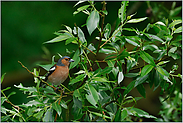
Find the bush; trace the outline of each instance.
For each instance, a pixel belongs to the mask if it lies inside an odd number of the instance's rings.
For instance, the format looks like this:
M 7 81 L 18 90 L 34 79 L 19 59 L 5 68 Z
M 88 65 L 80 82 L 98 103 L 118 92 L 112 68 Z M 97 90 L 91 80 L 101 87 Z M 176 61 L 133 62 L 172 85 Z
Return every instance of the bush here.
M 154 90 L 161 86 L 162 92 L 166 91 L 169 97 L 164 99 L 160 97 L 160 100 L 166 102 L 168 98 L 170 98 L 173 92 L 176 96 L 175 100 L 180 100 L 177 104 L 178 110 L 173 117 L 176 121 L 180 121 L 179 116 L 182 110 L 179 106 L 182 105 L 180 99 L 181 97 L 177 90 L 176 84 L 180 85 L 182 83 L 176 81 L 176 78 L 182 78 L 180 73 L 175 73 L 178 68 L 177 59 L 181 58 L 180 54 L 182 36 L 180 33 L 182 32 L 181 19 L 176 19 L 171 21 L 167 19 L 150 24 L 150 23 L 141 31 L 132 27 L 124 27 L 129 24 L 139 23 L 145 21 L 148 17 L 134 18 L 135 14 L 127 16 L 126 11 L 129 1 L 122 1 L 119 10 L 115 28 L 113 31 L 110 23 L 105 24 L 104 21 L 109 12 L 106 9 L 106 2 L 102 2 L 103 6 L 101 10 L 97 10 L 93 1 L 83 2 L 85 1 L 79 1 L 74 7 L 81 5 L 73 14 L 75 15 L 81 12 L 85 13 L 88 16 L 85 25 L 90 36 L 94 34 L 94 31 L 99 33 L 95 37 L 99 45 L 96 45 L 91 42 L 87 41 L 86 34 L 81 30 L 83 29 L 75 24 L 74 29 L 64 24 L 65 29 L 56 32 L 57 37 L 44 43 L 48 43 L 46 44 L 65 41 L 65 45 L 73 44 L 77 46 L 77 48 L 74 52 L 67 50 L 68 55 L 76 61 L 70 64 L 70 69 L 77 68 L 77 72 L 69 76 L 70 81 L 67 87 L 63 85 L 65 91 L 64 95 L 61 90 L 59 93 L 54 91 L 55 87 L 43 81 L 44 76 L 39 75 L 40 70 L 35 67 L 32 73 L 20 62 L 21 65 L 29 72 L 34 75 L 35 87 L 24 87 L 20 82 L 20 85 L 14 85 L 21 91 L 28 93 L 30 100 L 29 102 L 16 106 L 7 99 L 15 93 L 14 91 L 7 96 L 3 92 L 9 89 L 9 87 L 1 91 L 3 95 L 1 98 L 1 103 L 2 121 L 11 121 L 15 122 L 20 121 L 41 121 L 45 122 L 62 121 L 109 121 L 137 121 L 139 120 L 132 117 L 140 118 L 142 117 L 155 119 L 160 122 L 164 119 L 159 119 L 140 109 L 134 107 L 137 101 L 144 97 L 146 99 L 146 92 L 144 87 L 144 83 L 148 83 L 151 88 L 154 84 Z M 128 95 L 130 91 L 136 87 L 142 97 L 134 97 Z M 163 102 L 163 111 L 159 112 L 163 118 L 168 117 L 165 121 L 169 121 L 170 117 L 165 111 L 167 110 Z M 55 64 L 53 55 L 51 64 L 38 65 L 48 71 L 51 66 Z M 123 85 L 123 81 L 128 78 L 132 78 L 132 80 L 127 87 Z M 12 105 L 12 109 L 8 109 L 2 105 L 6 101 Z M 99 54 L 105 54 L 106 57 L 102 60 L 98 60 Z M 124 35 L 125 32 L 134 32 L 133 35 Z M 48 85 L 44 88 L 40 86 L 42 82 Z M 167 66 L 171 65 L 173 61 L 172 69 L 167 69 Z M 101 63 L 106 63 L 105 67 L 101 67 Z M 128 107 L 125 105 L 130 103 L 134 105 Z M 134 48 L 131 50 L 127 47 L 130 45 Z M 5 74 L 1 77 L 1 81 L 2 83 Z

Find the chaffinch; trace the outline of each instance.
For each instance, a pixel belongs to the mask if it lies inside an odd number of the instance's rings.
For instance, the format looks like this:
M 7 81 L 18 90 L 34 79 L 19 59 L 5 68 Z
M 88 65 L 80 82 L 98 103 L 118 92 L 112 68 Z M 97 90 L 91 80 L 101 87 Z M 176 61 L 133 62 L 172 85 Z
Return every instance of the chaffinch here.
M 45 81 L 47 81 L 47 80 L 53 84 L 55 85 L 59 85 L 64 82 L 67 78 L 69 73 L 69 67 L 68 67 L 70 63 L 70 62 L 74 62 L 74 60 L 67 56 L 64 56 L 58 60 L 57 64 L 56 64 L 50 68 L 48 73 L 47 74 L 45 78 Z

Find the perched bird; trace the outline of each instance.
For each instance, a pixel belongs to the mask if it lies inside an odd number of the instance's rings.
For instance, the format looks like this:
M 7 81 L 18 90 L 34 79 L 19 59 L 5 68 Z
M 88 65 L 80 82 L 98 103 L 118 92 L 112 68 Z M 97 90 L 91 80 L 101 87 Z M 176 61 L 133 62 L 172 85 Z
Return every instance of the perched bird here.
M 64 82 L 67 78 L 69 73 L 69 67 L 68 67 L 70 63 L 70 62 L 74 62 L 74 60 L 67 56 L 64 56 L 58 60 L 57 64 L 56 64 L 50 68 L 48 73 L 47 74 L 45 78 L 45 81 L 47 81 L 47 80 L 53 84 L 54 85 L 59 85 Z

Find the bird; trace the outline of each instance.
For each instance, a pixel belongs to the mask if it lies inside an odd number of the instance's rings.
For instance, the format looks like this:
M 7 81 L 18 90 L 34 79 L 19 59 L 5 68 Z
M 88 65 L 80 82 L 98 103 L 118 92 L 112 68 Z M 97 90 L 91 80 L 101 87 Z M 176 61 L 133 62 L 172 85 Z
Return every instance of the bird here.
M 64 56 L 58 60 L 57 64 L 53 65 L 49 70 L 45 77 L 44 81 L 48 81 L 52 83 L 52 85 L 57 85 L 61 86 L 59 85 L 64 82 L 67 78 L 69 73 L 69 65 L 72 61 L 73 62 L 75 61 L 68 56 Z

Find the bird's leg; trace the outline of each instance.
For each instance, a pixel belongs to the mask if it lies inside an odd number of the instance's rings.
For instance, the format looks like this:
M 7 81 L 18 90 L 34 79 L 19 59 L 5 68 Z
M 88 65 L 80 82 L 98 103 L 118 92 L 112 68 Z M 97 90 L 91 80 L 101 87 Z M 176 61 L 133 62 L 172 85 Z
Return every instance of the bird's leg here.
M 62 90 L 62 88 L 59 84 L 59 86 L 61 89 L 64 95 L 64 87 Z

